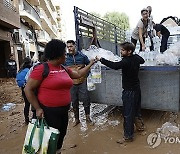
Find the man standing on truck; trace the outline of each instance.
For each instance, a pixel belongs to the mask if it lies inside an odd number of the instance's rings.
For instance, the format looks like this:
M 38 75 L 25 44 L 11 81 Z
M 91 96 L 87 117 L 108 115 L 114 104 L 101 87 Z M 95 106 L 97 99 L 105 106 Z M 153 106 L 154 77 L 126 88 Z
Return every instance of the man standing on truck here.
M 121 139 L 116 142 L 118 143 L 131 142 L 133 141 L 134 133 L 134 123 L 138 131 L 143 131 L 144 129 L 144 125 L 141 114 L 141 97 L 140 82 L 138 76 L 140 64 L 142 64 L 145 62 L 143 58 L 136 54 L 134 56 L 133 54 L 135 47 L 132 43 L 128 42 L 125 42 L 120 44 L 121 51 L 120 49 L 120 51 L 123 58 L 120 62 L 115 62 L 109 61 L 103 58 L 100 58 L 96 57 L 96 60 L 98 60 L 103 64 L 115 70 L 122 69 L 122 84 L 123 90 L 122 95 L 123 107 L 124 127 L 124 137 Z
M 145 8 L 141 10 L 141 14 L 142 18 L 139 21 L 135 29 L 133 30 L 131 38 L 131 42 L 136 46 L 138 39 L 140 43 L 140 50 L 138 51 L 145 51 L 145 39 L 148 35 L 147 31 L 148 27 L 149 19 L 149 13 L 147 9 L 148 8 Z
M 161 24 L 154 24 L 153 27 L 156 31 L 156 34 L 160 39 L 162 35 L 161 43 L 160 50 L 161 54 L 162 53 L 167 50 L 167 45 L 168 39 L 170 35 L 170 34 L 169 30 L 164 26 Z
M 78 125 L 80 123 L 79 116 L 79 101 L 82 101 L 83 103 L 84 108 L 86 116 L 86 121 L 92 123 L 91 119 L 90 118 L 90 100 L 87 89 L 87 80 L 86 82 L 87 75 L 78 79 L 73 79 L 73 86 L 71 89 L 71 99 L 74 113 L 75 117 L 75 121 L 74 126 Z M 68 40 L 67 43 L 67 47 L 68 51 L 66 59 L 65 65 L 70 67 L 72 69 L 76 70 L 80 69 L 89 64 L 90 61 L 89 61 L 88 57 L 81 52 L 80 51 L 76 51 L 76 48 L 75 41 L 71 40 Z

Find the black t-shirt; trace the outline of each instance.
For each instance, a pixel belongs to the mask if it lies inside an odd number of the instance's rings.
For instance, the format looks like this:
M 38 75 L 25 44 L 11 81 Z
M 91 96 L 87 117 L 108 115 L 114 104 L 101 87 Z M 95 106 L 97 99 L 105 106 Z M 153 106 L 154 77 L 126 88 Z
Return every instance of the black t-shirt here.
M 157 32 L 161 32 L 162 35 L 170 35 L 170 33 L 168 29 L 164 26 L 160 24 L 156 24 L 153 26 L 156 31 Z
M 143 58 L 136 54 L 136 55 L 129 56 L 125 57 L 119 62 L 112 62 L 107 60 L 103 58 L 101 59 L 101 63 L 111 68 L 116 70 L 118 69 L 122 69 L 122 85 L 123 89 L 128 90 L 134 90 L 140 87 L 140 84 L 138 76 L 140 64 L 143 64 L 145 62 Z
M 16 73 L 17 69 L 17 65 L 15 60 L 11 60 L 11 59 L 7 61 L 6 62 L 6 67 L 8 71 L 15 71 Z

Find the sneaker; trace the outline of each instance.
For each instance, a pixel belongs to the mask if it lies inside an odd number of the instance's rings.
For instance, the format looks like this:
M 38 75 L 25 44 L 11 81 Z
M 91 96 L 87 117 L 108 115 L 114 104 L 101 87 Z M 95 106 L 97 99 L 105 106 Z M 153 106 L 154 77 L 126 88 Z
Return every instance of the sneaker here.
M 133 138 L 129 138 L 123 137 L 123 138 L 116 141 L 116 143 L 121 144 L 125 143 L 126 142 L 133 142 Z
M 76 119 L 73 125 L 73 127 L 77 126 L 80 122 L 80 120 L 78 119 Z
M 135 118 L 135 126 L 137 131 L 144 131 L 145 128 L 142 118 Z

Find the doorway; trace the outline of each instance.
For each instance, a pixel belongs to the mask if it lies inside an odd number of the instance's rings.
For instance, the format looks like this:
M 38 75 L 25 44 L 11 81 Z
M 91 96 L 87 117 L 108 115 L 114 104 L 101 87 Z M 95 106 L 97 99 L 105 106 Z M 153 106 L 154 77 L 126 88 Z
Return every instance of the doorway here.
M 8 59 L 10 53 L 11 53 L 10 43 L 11 42 L 7 41 L 0 40 L 0 77 L 2 78 L 7 77 L 7 73 L 5 63 L 6 65 L 6 62 Z

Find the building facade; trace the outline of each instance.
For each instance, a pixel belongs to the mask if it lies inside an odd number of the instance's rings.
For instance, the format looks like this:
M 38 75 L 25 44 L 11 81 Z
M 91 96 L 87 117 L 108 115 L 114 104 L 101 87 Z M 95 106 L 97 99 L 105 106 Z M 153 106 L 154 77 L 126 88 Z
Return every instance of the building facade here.
M 0 0 L 0 73 L 0 77 L 6 77 L 6 72 L 5 63 L 9 56 L 9 54 L 13 54 L 17 63 L 18 69 L 22 63 L 24 58 L 28 56 L 34 61 L 37 61 L 44 52 L 44 48 L 47 42 L 54 38 L 62 39 L 61 34 L 61 24 L 60 7 L 54 4 L 53 0 Z
M 14 45 L 13 33 L 14 29 L 19 29 L 20 27 L 20 20 L 18 4 L 18 0 L 0 0 L 0 77 L 6 77 L 7 73 L 6 72 L 5 63 L 11 53 L 14 54 L 15 57 L 17 61 L 17 58 L 15 52 L 16 48 Z
M 19 7 L 20 21 L 21 25 L 20 28 L 17 33 L 18 37 L 17 38 L 18 49 L 22 50 L 18 50 L 18 57 L 22 59 L 25 56 L 29 56 L 33 61 L 37 61 L 42 54 L 43 54 L 44 48 L 47 42 L 54 38 L 60 38 L 59 33 L 59 29 L 61 29 L 57 27 L 61 26 L 58 23 L 57 12 L 56 7 L 52 0 L 19 0 Z

